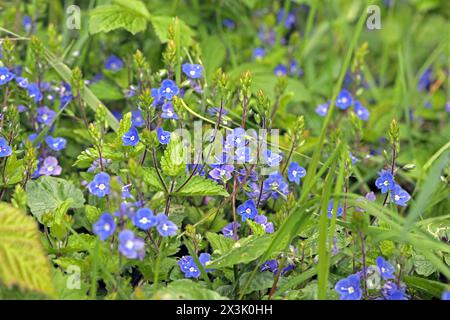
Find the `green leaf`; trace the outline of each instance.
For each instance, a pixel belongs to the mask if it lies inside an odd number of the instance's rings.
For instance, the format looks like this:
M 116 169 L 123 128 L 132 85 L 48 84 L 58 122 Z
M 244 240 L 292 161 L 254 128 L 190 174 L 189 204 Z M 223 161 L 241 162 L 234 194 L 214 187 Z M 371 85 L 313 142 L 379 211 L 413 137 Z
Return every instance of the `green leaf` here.
M 260 272 L 262 273 L 258 273 L 255 277 L 254 276 L 250 283 L 247 287 L 244 293 L 244 294 L 248 294 L 253 292 L 256 291 L 266 290 L 272 287 L 272 286 L 274 282 L 274 274 L 271 272 Z M 251 275 L 251 272 L 245 272 L 239 279 L 240 287 L 243 287 Z
M 4 203 L 0 203 L 0 281 L 8 287 L 16 285 L 26 290 L 30 290 L 43 293 L 51 297 L 55 295 L 55 290 L 51 278 L 50 266 L 46 254 L 40 241 L 40 233 L 34 219 L 21 211 Z
M 161 42 L 164 43 L 168 42 L 169 38 L 168 33 L 169 27 L 174 21 L 174 17 L 164 16 L 152 16 L 151 21 L 156 34 Z M 183 46 L 187 46 L 190 44 L 191 40 L 195 33 L 184 21 L 178 18 L 180 30 L 181 37 L 180 41 Z
M 425 256 L 421 255 L 414 255 L 413 257 L 413 261 L 416 273 L 418 274 L 426 277 L 431 275 L 432 274 L 438 270 L 434 267 L 434 266 Z
M 440 298 L 442 294 L 446 289 L 446 285 L 440 282 L 422 278 L 420 277 L 410 276 L 406 275 L 402 277 L 408 287 L 412 287 L 416 289 L 427 293 L 437 298 Z
M 246 221 L 249 226 L 251 230 L 254 235 L 261 236 L 265 234 L 266 234 L 264 226 L 261 225 L 249 219 L 246 220 Z
M 267 249 L 272 239 L 271 235 L 267 235 L 263 236 L 250 236 L 246 238 L 242 239 L 235 243 L 231 249 L 226 253 L 224 255 L 208 264 L 208 268 L 214 269 L 218 269 L 232 266 L 241 263 L 248 263 L 253 261 L 259 258 Z
M 161 167 L 163 172 L 168 175 L 172 177 L 176 177 L 181 175 L 185 173 L 186 168 L 184 156 L 184 151 L 183 147 L 182 142 L 179 136 L 172 132 L 171 136 L 170 141 L 165 150 L 163 156 L 161 160 Z
M 193 176 L 185 186 L 179 191 L 172 194 L 179 196 L 227 196 L 229 195 L 222 185 L 220 185 L 210 179 L 205 178 L 200 176 Z
M 213 252 L 221 255 L 229 251 L 233 245 L 234 241 L 234 240 L 228 237 L 223 236 L 223 235 L 211 232 L 206 232 L 206 236 L 210 244 L 213 249 Z
M 226 48 L 222 40 L 217 36 L 207 36 L 201 43 L 201 47 L 203 59 L 203 64 L 205 69 L 206 77 L 210 82 L 217 68 L 221 66 L 226 56 Z
M 98 81 L 100 82 L 96 82 L 89 86 L 94 95 L 98 98 L 102 100 L 109 101 L 119 100 L 124 98 L 124 96 L 120 90 L 116 86 L 109 82 L 105 81 Z
M 216 292 L 205 288 L 200 283 L 185 279 L 181 279 L 183 280 L 178 280 L 171 283 L 166 287 L 156 292 L 152 298 L 160 300 L 220 300 L 227 299 L 227 297 L 222 296 Z
M 164 187 L 162 184 L 161 180 L 160 180 L 156 171 L 154 168 L 142 168 L 143 178 L 144 181 L 151 191 L 164 191 Z
M 82 208 L 85 201 L 82 193 L 73 183 L 63 179 L 47 176 L 43 176 L 36 180 L 30 181 L 27 183 L 26 190 L 28 201 L 28 205 L 30 208 L 33 215 L 42 223 L 42 215 L 47 212 L 52 213 L 66 200 L 71 199 L 70 208 Z
M 89 32 L 93 34 L 101 32 L 108 32 L 120 28 L 124 28 L 133 34 L 145 30 L 147 22 L 150 18 L 150 14 L 145 6 L 141 1 L 135 0 L 114 0 L 116 4 L 100 6 L 91 11 L 91 14 L 89 22 Z

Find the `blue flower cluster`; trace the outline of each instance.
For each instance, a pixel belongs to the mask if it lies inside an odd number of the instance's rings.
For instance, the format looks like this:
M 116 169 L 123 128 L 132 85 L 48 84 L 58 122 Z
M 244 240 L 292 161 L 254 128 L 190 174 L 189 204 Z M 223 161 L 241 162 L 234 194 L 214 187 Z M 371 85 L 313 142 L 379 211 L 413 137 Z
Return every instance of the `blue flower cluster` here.
M 382 170 L 378 173 L 378 177 L 375 182 L 376 187 L 384 194 L 385 193 L 390 192 L 390 197 L 393 202 L 398 205 L 402 206 L 406 206 L 411 197 L 407 191 L 406 191 L 399 185 L 395 182 L 393 174 L 387 170 Z

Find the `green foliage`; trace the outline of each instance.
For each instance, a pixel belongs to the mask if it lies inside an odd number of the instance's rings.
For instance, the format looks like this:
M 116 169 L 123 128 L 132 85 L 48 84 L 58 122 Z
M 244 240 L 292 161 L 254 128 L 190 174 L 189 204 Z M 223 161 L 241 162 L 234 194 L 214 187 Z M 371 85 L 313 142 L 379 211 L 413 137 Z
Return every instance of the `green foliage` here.
M 185 158 L 184 147 L 181 138 L 177 134 L 173 133 L 171 135 L 170 141 L 165 150 L 162 158 L 161 159 L 161 167 L 163 172 L 167 175 L 172 177 L 176 177 L 183 174 L 186 168 L 185 163 Z
M 205 288 L 201 283 L 191 281 L 191 280 L 184 279 L 171 282 L 166 288 L 161 289 L 154 294 L 152 298 L 159 300 L 222 300 L 227 298 L 222 296 L 216 292 Z

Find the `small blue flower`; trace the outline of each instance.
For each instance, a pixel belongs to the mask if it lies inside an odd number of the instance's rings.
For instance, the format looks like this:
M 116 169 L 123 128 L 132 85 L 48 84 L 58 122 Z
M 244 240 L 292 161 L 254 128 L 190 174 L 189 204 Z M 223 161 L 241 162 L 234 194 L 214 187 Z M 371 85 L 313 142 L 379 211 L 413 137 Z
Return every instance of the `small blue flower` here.
M 281 194 L 285 198 L 289 192 L 289 187 L 288 185 L 281 174 L 277 172 L 274 173 L 270 174 L 268 178 L 264 180 L 263 185 L 263 191 L 264 191 L 263 195 L 264 197 L 264 193 L 269 194 L 273 199 L 277 199 Z
M 10 146 L 9 147 L 7 140 L 2 137 L 0 137 L 0 157 L 7 157 L 11 155 L 12 154 L 12 150 Z
M 0 86 L 1 86 L 12 80 L 15 76 L 14 73 L 10 72 L 7 67 L 0 67 Z
M 274 74 L 279 77 L 284 76 L 286 76 L 288 72 L 288 70 L 286 66 L 282 64 L 278 64 L 275 68 L 274 70 Z
M 45 106 L 37 109 L 37 113 L 36 118 L 38 122 L 46 125 L 49 126 L 53 123 L 52 122 L 56 115 L 56 112 L 50 109 L 46 106 Z
M 163 81 L 162 80 L 161 86 L 158 90 L 158 94 L 162 97 L 168 100 L 172 100 L 174 96 L 178 94 L 179 93 L 179 89 L 176 85 L 174 81 L 167 79 Z
M 319 116 L 325 117 L 328 111 L 330 104 L 329 100 L 328 102 L 318 105 L 315 111 Z
M 265 56 L 265 52 L 264 48 L 258 47 L 256 48 L 254 48 L 253 53 L 253 59 L 258 60 L 260 60 Z
M 246 133 L 244 128 L 238 127 L 239 128 L 234 128 L 232 132 L 228 134 L 227 134 L 225 142 L 225 149 L 236 148 L 242 147 L 245 146 L 246 142 L 245 135 Z
M 232 175 L 231 175 L 235 168 L 231 165 L 220 165 L 209 172 L 209 174 L 214 180 L 219 181 L 225 182 L 231 179 Z
M 187 76 L 190 78 L 194 79 L 201 78 L 202 76 L 203 68 L 201 65 L 197 64 L 192 64 L 186 63 L 182 65 L 182 70 L 185 74 Z
M 390 171 L 385 170 L 381 170 L 378 174 L 380 176 L 376 179 L 375 183 L 376 187 L 381 190 L 382 193 L 385 193 L 391 190 L 394 190 L 395 186 L 394 178 Z
M 376 265 L 378 266 L 381 275 L 384 280 L 393 279 L 396 277 L 394 275 L 395 271 L 395 270 L 393 266 L 387 261 L 382 257 L 380 256 L 376 258 Z
M 163 130 L 160 126 L 157 130 L 157 137 L 160 143 L 165 145 L 169 143 L 170 141 L 171 132 Z
M 142 112 L 139 110 L 135 110 L 131 111 L 132 118 L 131 116 L 132 126 L 137 127 L 143 127 L 145 124 L 144 117 L 143 119 Z
M 156 107 L 164 103 L 164 97 L 160 95 L 159 90 L 158 88 L 152 88 L 151 91 L 151 97 L 155 99 L 154 100 L 152 103 L 152 106 Z
M 450 300 L 450 291 L 446 291 L 442 293 L 441 301 L 442 300 L 448 300 L 446 301 Z
M 290 182 L 294 182 L 297 184 L 301 183 L 300 182 L 300 178 L 303 178 L 306 174 L 306 170 L 302 167 L 296 162 L 291 162 L 288 169 L 288 179 Z
M 176 233 L 178 229 L 177 225 L 168 219 L 168 217 L 164 214 L 160 214 L 156 217 L 157 219 L 157 229 L 160 235 L 164 237 L 176 235 Z
M 265 232 L 269 234 L 274 232 L 274 226 L 272 222 L 268 222 L 268 218 L 266 216 L 262 215 L 257 215 L 254 219 L 254 221 L 264 227 Z
M 370 116 L 370 113 L 367 108 L 366 108 L 362 105 L 360 101 L 356 100 L 355 99 L 354 107 L 354 111 L 357 116 L 362 120 L 367 122 Z
M 39 88 L 39 86 L 35 83 L 33 83 L 28 85 L 27 89 L 29 97 L 34 99 L 34 103 L 35 101 L 36 103 L 42 100 L 43 98 L 43 96 Z
M 32 30 L 32 20 L 30 16 L 26 15 L 22 17 L 22 25 L 25 31 L 28 33 Z
M 328 218 L 332 219 L 331 218 L 333 217 L 333 213 L 334 201 L 332 200 L 330 200 L 328 204 L 327 213 Z M 339 203 L 338 204 L 337 213 L 337 217 L 342 216 L 343 212 L 343 209 Z
M 222 24 L 223 22 L 223 26 L 224 26 L 228 29 L 234 29 L 235 27 L 236 26 L 234 21 L 230 19 L 226 18 L 224 20 L 223 18 Z
M 89 191 L 96 196 L 100 197 L 104 197 L 106 195 L 110 193 L 110 176 L 106 173 L 103 172 L 96 174 L 93 180 L 88 186 Z
M 121 254 L 129 259 L 138 259 L 143 260 L 145 253 L 145 246 L 144 241 L 142 238 L 135 236 L 133 232 L 129 230 L 124 230 L 119 233 L 119 250 Z
M 139 136 L 137 129 L 135 127 L 131 127 L 129 131 L 125 133 L 122 137 L 123 145 L 126 146 L 133 146 L 133 147 L 137 145 L 140 139 Z
M 255 160 L 254 159 L 251 148 L 247 147 L 239 147 L 235 152 L 235 160 L 239 163 L 250 163 Z
M 395 184 L 395 186 L 391 193 L 391 200 L 396 204 L 402 206 L 406 206 L 411 197 L 408 192 L 403 189 L 397 184 Z
M 157 219 L 154 215 L 152 210 L 148 208 L 140 208 L 136 213 L 134 217 L 133 218 L 133 224 L 137 227 L 143 230 L 147 230 L 154 226 L 158 223 Z
M 284 17 L 285 19 L 285 26 L 288 30 L 289 29 L 294 26 L 295 22 L 295 15 L 289 11 L 286 16 L 286 13 L 284 9 L 280 9 L 278 12 L 277 17 L 277 23 L 281 23 L 283 20 Z
M 360 287 L 360 279 L 359 275 L 355 274 L 353 274 L 348 277 L 337 282 L 335 286 L 335 290 L 340 294 L 340 299 L 343 300 L 361 300 L 362 296 L 362 291 Z
M 340 109 L 345 110 L 353 104 L 353 99 L 351 94 L 348 90 L 344 89 L 340 91 L 336 99 L 336 106 Z
M 116 225 L 114 219 L 112 215 L 106 212 L 101 215 L 99 219 L 93 226 L 93 233 L 97 235 L 99 239 L 103 241 L 110 237 L 114 232 L 116 227 Z
M 104 67 L 107 71 L 108 70 L 115 72 L 119 71 L 123 67 L 123 63 L 121 59 L 115 55 L 111 55 L 106 59 Z
M 432 68 L 429 68 L 424 71 L 424 72 L 420 77 L 417 86 L 417 90 L 420 91 L 428 90 L 430 88 L 433 81 L 433 72 Z
M 58 165 L 58 161 L 55 157 L 51 156 L 45 158 L 40 167 L 38 171 L 39 174 L 42 175 L 52 176 L 56 176 L 61 174 L 62 168 Z
M 399 287 L 395 282 L 391 281 L 387 281 L 383 286 L 381 289 L 381 293 L 385 300 L 407 300 L 407 296 L 405 294 L 405 287 Z
M 28 88 L 29 84 L 29 82 L 27 78 L 22 77 L 18 77 L 15 79 L 18 86 L 22 88 Z
M 175 113 L 173 105 L 170 101 L 162 106 L 162 110 L 161 117 L 165 119 L 174 119 L 178 120 L 178 116 L 176 112 Z
M 273 167 L 279 166 L 279 165 L 282 160 L 282 156 L 273 152 L 269 149 L 268 148 L 264 154 L 264 157 L 265 161 L 268 166 Z
M 45 137 L 45 141 L 49 148 L 55 151 L 59 151 L 64 149 L 66 146 L 66 139 L 59 137 L 54 138 L 50 136 Z
M 255 202 L 251 199 L 249 199 L 239 206 L 238 206 L 237 210 L 238 214 L 242 216 L 242 221 L 244 221 L 247 219 L 254 219 L 257 214 L 258 214 L 258 210 L 256 207 Z
M 269 260 L 263 263 L 260 268 L 260 272 L 269 271 L 273 273 L 277 273 L 276 272 L 278 268 L 278 261 L 274 259 L 273 260 Z
M 180 269 L 184 274 L 185 278 L 197 278 L 199 277 L 201 273 L 199 269 L 196 265 L 194 260 L 193 257 L 189 256 L 183 256 L 178 262 Z
M 228 224 L 221 230 L 221 231 L 224 236 L 227 237 L 231 238 L 234 240 L 238 240 L 238 231 L 240 227 L 240 224 L 237 222 L 232 222 Z

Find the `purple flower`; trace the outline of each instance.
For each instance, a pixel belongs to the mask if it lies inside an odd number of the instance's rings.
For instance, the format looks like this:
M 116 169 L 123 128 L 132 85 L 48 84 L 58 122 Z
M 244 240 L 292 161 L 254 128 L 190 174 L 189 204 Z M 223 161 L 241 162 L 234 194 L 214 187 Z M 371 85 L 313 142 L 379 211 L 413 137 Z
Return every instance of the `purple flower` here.
M 221 231 L 224 236 L 227 237 L 231 238 L 234 240 L 238 240 L 238 231 L 240 227 L 240 224 L 237 222 L 232 222 L 228 224 L 221 230 Z
M 210 107 L 212 108 L 208 108 L 208 110 L 207 110 L 210 115 L 217 117 L 219 117 L 220 109 L 219 107 Z M 224 108 L 222 108 L 221 117 L 222 117 L 228 114 L 229 112 Z
M 271 151 L 272 150 L 267 149 L 264 154 L 264 158 L 267 165 L 271 167 L 274 167 L 279 166 L 279 165 L 282 160 L 282 156 Z
M 156 216 L 158 225 L 157 224 L 157 229 L 161 236 L 166 237 L 175 235 L 178 229 L 178 227 L 174 224 L 176 223 L 171 222 L 166 215 L 161 213 L 157 217 Z
M 376 258 L 376 264 L 379 269 L 381 275 L 384 280 L 393 279 L 395 278 L 394 274 L 395 270 L 393 266 L 387 261 L 382 257 L 380 256 Z
M 354 111 L 357 116 L 362 120 L 364 121 L 368 121 L 370 114 L 370 113 L 367 108 L 366 108 L 362 105 L 360 101 L 356 100 L 355 99 L 354 107 Z
M 145 124 L 142 114 L 143 113 L 139 110 L 135 110 L 131 111 L 132 118 L 131 116 L 132 126 L 137 127 L 143 127 Z
M 225 182 L 231 179 L 232 173 L 234 171 L 234 167 L 231 165 L 220 165 L 209 172 L 209 174 L 214 180 L 219 181 Z
M 100 197 L 104 197 L 106 195 L 110 193 L 110 176 L 106 173 L 102 172 L 94 176 L 93 180 L 88 186 L 89 191 L 96 196 Z
M 223 26 L 224 26 L 228 29 L 234 29 L 235 27 L 235 22 L 233 20 L 226 18 L 224 20 L 223 18 L 222 24 L 223 22 Z
M 56 176 L 61 174 L 62 168 L 58 165 L 58 161 L 55 157 L 51 156 L 45 158 L 39 170 L 39 174 L 41 175 L 45 175 L 49 176 L 51 175 Z
M 340 294 L 340 299 L 343 300 L 361 300 L 362 296 L 362 291 L 360 287 L 360 276 L 357 274 L 352 274 L 352 275 L 337 282 L 335 286 L 335 290 Z
M 268 222 L 268 218 L 266 216 L 262 215 L 257 215 L 254 219 L 254 221 L 264 227 L 265 232 L 270 234 L 274 232 L 274 227 L 272 222 Z
M 365 196 L 365 197 L 367 200 L 372 202 L 376 200 L 376 196 L 374 192 L 368 192 Z
M 121 59 L 115 55 L 111 55 L 106 59 L 104 67 L 107 71 L 108 70 L 115 72 L 119 71 L 123 67 L 123 63 Z
M 385 193 L 391 190 L 394 190 L 396 184 L 395 184 L 393 175 L 389 171 L 385 170 L 381 170 L 378 174 L 380 176 L 376 179 L 375 183 L 376 187 L 381 190 L 382 193 Z
M 59 137 L 54 138 L 50 136 L 45 137 L 45 141 L 49 148 L 55 151 L 59 151 L 65 148 L 66 146 L 66 139 Z
M 186 63 L 182 65 L 182 70 L 185 74 L 187 76 L 190 78 L 194 79 L 201 78 L 202 76 L 203 67 L 201 65 L 197 64 L 192 64 Z
M 131 127 L 129 131 L 125 133 L 122 137 L 123 145 L 126 146 L 133 146 L 133 147 L 137 145 L 140 139 L 139 136 L 137 129 L 135 127 Z
M 283 195 L 283 197 L 286 197 L 289 191 L 288 186 L 283 177 L 280 173 L 276 172 L 271 174 L 270 174 L 268 178 L 264 180 L 263 185 L 263 191 L 266 193 L 270 193 L 270 195 L 273 199 L 277 199 L 280 195 Z
M 176 112 L 175 113 L 173 105 L 170 101 L 162 106 L 162 112 L 161 117 L 165 119 L 174 119 L 178 120 L 178 116 Z
M 34 103 L 35 101 L 36 103 L 42 100 L 43 98 L 43 96 L 40 90 L 38 85 L 35 83 L 31 83 L 33 84 L 29 84 L 27 88 L 28 94 L 29 97 L 34 99 Z
M 52 122 L 56 115 L 56 112 L 50 109 L 46 106 L 45 106 L 37 109 L 37 113 L 36 117 L 38 122 L 46 125 L 49 126 L 53 123 Z
M 0 137 L 0 157 L 7 157 L 11 155 L 12 154 L 12 150 L 10 146 L 9 147 L 7 140 L 2 137 Z
M 258 47 L 253 50 L 253 59 L 258 60 L 262 59 L 265 55 L 265 51 L 264 48 Z
M 288 72 L 288 70 L 286 66 L 282 64 L 278 64 L 275 68 L 274 70 L 274 74 L 279 77 L 284 76 L 286 76 Z
M 116 227 L 116 225 L 114 219 L 112 215 L 106 212 L 101 215 L 99 219 L 93 226 L 93 233 L 97 235 L 99 239 L 103 241 L 110 237 L 114 232 Z
M 408 192 L 403 189 L 397 184 L 395 184 L 394 188 L 391 193 L 391 200 L 396 204 L 402 206 L 406 206 L 411 197 Z
M 251 148 L 247 147 L 239 147 L 235 152 L 235 160 L 239 163 L 249 163 L 253 161 L 255 161 L 254 160 Z
M 171 132 L 163 130 L 160 126 L 157 130 L 157 137 L 160 143 L 165 145 L 169 143 L 170 141 Z
M 129 259 L 138 259 L 143 260 L 145 253 L 145 247 L 144 240 L 137 236 L 135 236 L 133 232 L 129 230 L 124 230 L 119 233 L 119 250 L 121 254 Z
M 225 147 L 226 149 L 243 147 L 246 143 L 245 136 L 245 129 L 238 127 L 239 128 L 234 128 L 232 132 L 227 135 L 225 143 Z
M 137 227 L 143 230 L 147 230 L 154 226 L 158 223 L 157 219 L 154 215 L 152 210 L 148 208 L 140 208 L 136 213 L 133 218 L 133 224 Z
M 328 204 L 327 213 L 328 218 L 332 219 L 333 215 L 334 200 L 330 200 Z M 337 217 L 342 216 L 343 213 L 343 209 L 339 203 L 338 202 L 337 213 Z
M 237 210 L 238 214 L 242 216 L 242 221 L 244 221 L 247 219 L 254 219 L 254 218 L 258 213 L 258 211 L 254 202 L 252 199 L 249 199 L 239 206 L 238 206 Z
M 162 97 L 168 100 L 172 100 L 174 96 L 178 94 L 179 93 L 179 89 L 176 85 L 174 81 L 167 79 L 163 81 L 162 80 L 161 86 L 158 90 L 158 94 Z
M 315 111 L 319 116 L 325 117 L 327 112 L 328 112 L 329 107 L 330 103 L 331 102 L 328 102 L 318 105 Z
M 288 169 L 288 179 L 290 182 L 294 182 L 297 184 L 301 183 L 300 182 L 300 178 L 303 178 L 306 174 L 306 170 L 297 163 L 295 162 L 291 162 Z
M 336 99 L 336 106 L 340 109 L 345 110 L 353 104 L 353 99 L 351 94 L 348 90 L 344 89 L 340 91 Z
M 8 68 L 4 67 L 0 67 L 0 86 L 1 86 L 12 80 L 15 76 L 14 73 L 10 72 Z
M 294 26 L 295 22 L 295 15 L 289 11 L 286 16 L 286 13 L 284 9 L 282 9 L 278 11 L 277 18 L 277 23 L 281 23 L 285 17 L 285 26 L 288 30 L 289 29 Z

